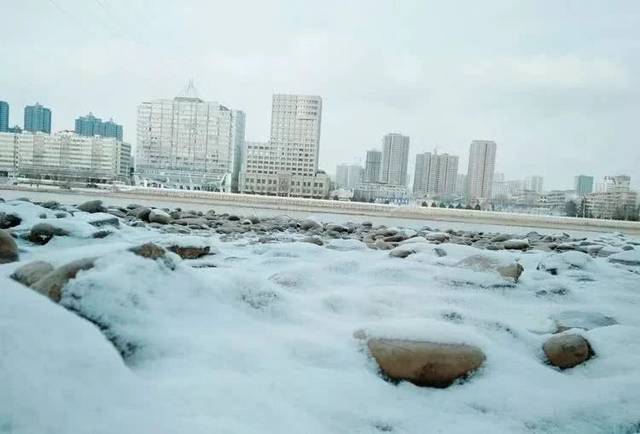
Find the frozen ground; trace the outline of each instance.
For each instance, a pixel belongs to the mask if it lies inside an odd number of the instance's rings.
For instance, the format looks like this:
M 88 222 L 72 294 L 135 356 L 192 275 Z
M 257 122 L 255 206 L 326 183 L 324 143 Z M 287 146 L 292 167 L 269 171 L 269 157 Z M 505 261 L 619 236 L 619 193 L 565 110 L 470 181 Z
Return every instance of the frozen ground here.
M 292 241 L 282 233 L 266 243 L 250 233 L 235 239 L 199 230 L 186 235 L 165 233 L 153 227 L 133 227 L 123 224 L 104 239 L 90 238 L 96 228 L 88 224 L 101 216 L 79 212 L 60 220 L 34 204 L 12 202 L 0 203 L 0 212 L 19 214 L 23 221 L 11 231 L 23 231 L 40 222 L 54 223 L 72 232 L 41 247 L 19 239 L 20 262 L 0 266 L 0 433 L 378 433 L 640 433 L 640 273 L 638 240 L 610 233 L 589 236 L 610 246 L 612 257 L 593 257 L 581 252 L 482 250 L 467 245 L 415 243 L 414 253 L 402 260 L 352 239 L 329 239 L 324 246 Z M 395 385 L 382 379 L 362 340 L 353 337 L 361 329 L 369 336 L 474 344 L 482 349 L 488 359 L 471 379 L 444 389 L 419 388 L 405 381 Z M 33 260 L 45 260 L 57 266 L 86 257 L 97 257 L 96 266 L 68 282 L 59 305 L 7 277 L 18 267 Z M 545 363 L 541 345 L 556 329 L 556 318 L 567 318 L 591 344 L 596 356 L 571 370 L 560 371 Z M 169 261 L 144 259 L 126 250 L 147 241 L 211 246 L 213 254 L 192 261 L 169 254 Z M 504 262 L 519 260 L 525 270 L 517 284 L 506 283 L 496 272 L 459 267 L 459 261 L 477 253 Z M 102 330 L 73 312 L 78 312 L 103 326 Z M 126 350 L 124 359 L 109 339 Z M 614 320 L 599 325 L 602 316 Z

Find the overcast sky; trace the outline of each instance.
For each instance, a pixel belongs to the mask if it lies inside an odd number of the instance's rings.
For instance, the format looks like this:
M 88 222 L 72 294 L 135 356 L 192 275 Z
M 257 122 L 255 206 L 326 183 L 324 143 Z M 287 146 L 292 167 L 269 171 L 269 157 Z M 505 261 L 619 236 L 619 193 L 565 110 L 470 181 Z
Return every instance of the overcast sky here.
M 363 162 L 366 149 L 379 148 L 382 135 L 396 131 L 411 136 L 411 167 L 416 153 L 436 149 L 461 156 L 460 172 L 466 172 L 468 150 L 471 139 L 491 139 L 498 143 L 496 169 L 510 180 L 536 174 L 545 176 L 545 188 L 570 188 L 575 174 L 630 174 L 634 185 L 640 187 L 640 0 L 572 0 L 397 1 L 297 0 L 267 1 L 52 0 L 3 0 L 0 72 L 0 98 L 11 105 L 10 123 L 22 125 L 23 106 L 38 101 L 52 109 L 53 130 L 72 129 L 74 118 L 88 112 L 123 123 L 125 139 L 135 144 L 135 107 L 143 100 L 176 96 L 191 77 L 201 97 L 247 112 L 247 140 L 268 140 L 272 92 L 316 94 L 324 97 L 320 166 L 333 174 L 337 162 Z

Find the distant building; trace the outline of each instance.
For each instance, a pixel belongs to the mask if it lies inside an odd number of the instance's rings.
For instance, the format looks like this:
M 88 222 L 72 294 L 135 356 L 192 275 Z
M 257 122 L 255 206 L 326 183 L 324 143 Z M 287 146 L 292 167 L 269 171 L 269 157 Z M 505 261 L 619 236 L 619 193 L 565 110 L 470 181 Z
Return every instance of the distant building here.
M 8 103 L 4 101 L 0 101 L 0 132 L 7 132 L 9 127 L 9 107 Z
M 579 206 L 577 194 L 575 190 L 551 190 L 545 194 L 546 204 L 547 208 L 554 214 L 558 214 L 562 215 L 565 214 L 566 206 L 567 202 L 574 201 Z
M 467 175 L 465 174 L 458 174 L 457 176 L 455 193 L 461 195 L 467 195 L 468 191 L 468 186 Z
M 455 193 L 458 172 L 458 157 L 447 154 L 428 153 L 416 154 L 416 160 L 413 187 L 413 194 L 419 196 L 451 193 Z
M 99 118 L 95 117 L 91 112 L 88 115 L 79 117 L 75 120 L 75 132 L 80 135 L 85 136 L 90 136 L 99 135 L 105 137 L 114 137 L 118 140 L 122 141 L 123 137 L 122 125 L 117 124 L 111 120 L 104 122 Z
M 493 174 L 494 176 L 496 149 L 496 142 L 490 141 L 474 140 L 470 146 L 468 172 L 468 195 L 470 203 L 474 203 L 485 204 L 490 201 L 492 194 Z
M 630 176 L 626 175 L 617 175 L 615 176 L 605 176 L 602 182 L 598 186 L 597 192 L 614 193 L 630 192 Z
M 588 212 L 593 218 L 636 220 L 638 219 L 638 193 L 634 191 L 602 191 L 588 194 L 585 196 L 587 205 Z
M 349 175 L 348 170 L 348 165 L 344 164 L 339 164 L 336 168 L 336 176 L 335 180 L 336 188 L 345 188 L 348 184 Z
M 363 183 L 355 186 L 353 199 L 357 201 L 366 202 L 401 205 L 408 204 L 410 200 L 409 191 L 407 187 L 377 183 Z
M 363 179 L 364 169 L 359 165 L 353 165 L 339 164 L 336 168 L 336 178 L 335 182 L 337 188 L 344 188 L 349 190 L 353 190 L 357 184 L 363 183 Z
M 316 198 L 327 198 L 330 190 L 330 179 L 324 172 L 318 169 L 318 165 L 322 110 L 322 100 L 319 96 L 275 94 L 272 99 L 271 137 L 269 142 L 253 143 L 245 147 L 246 154 L 240 176 L 240 191 L 244 193 L 271 194 L 281 196 Z
M 25 107 L 24 112 L 24 130 L 30 132 L 43 132 L 49 134 L 51 133 L 51 110 L 37 103 L 34 105 Z
M 524 189 L 532 191 L 536 193 L 542 193 L 543 191 L 543 177 L 541 176 L 530 176 L 524 179 Z
M 581 175 L 577 175 L 574 180 L 574 188 L 578 197 L 582 197 L 588 194 L 593 192 L 594 180 L 593 176 Z
M 381 173 L 382 169 L 382 152 L 375 150 L 369 150 L 366 154 L 366 159 L 364 173 L 364 183 L 373 183 L 380 182 Z
M 186 96 L 169 99 L 159 99 L 141 103 L 138 107 L 136 173 L 139 183 L 146 185 L 195 190 L 232 191 L 236 190 L 245 130 L 245 114 L 241 111 L 231 109 L 216 102 L 206 102 L 196 97 Z
M 410 138 L 397 133 L 391 133 L 383 136 L 383 155 L 380 182 L 394 186 L 406 186 L 407 182 L 408 159 Z
M 44 180 L 70 181 L 104 183 L 116 181 L 129 182 L 131 163 L 131 146 L 114 138 L 80 136 L 72 132 L 64 131 L 51 135 L 40 133 L 0 133 L 0 171 L 7 171 L 22 177 Z

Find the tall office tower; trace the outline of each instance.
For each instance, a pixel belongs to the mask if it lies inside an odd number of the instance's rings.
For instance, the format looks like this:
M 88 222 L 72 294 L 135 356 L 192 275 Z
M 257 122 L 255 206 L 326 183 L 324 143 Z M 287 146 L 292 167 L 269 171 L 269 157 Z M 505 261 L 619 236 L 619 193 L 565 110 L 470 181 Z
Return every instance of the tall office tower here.
M 443 194 L 456 192 L 456 188 L 458 171 L 458 157 L 453 155 L 432 153 L 427 152 L 422 154 L 417 154 L 416 159 L 413 192 L 416 195 Z
M 375 183 L 380 182 L 381 171 L 382 167 L 382 152 L 375 150 L 369 150 L 366 154 L 366 158 L 364 174 L 364 183 Z
M 407 182 L 407 175 L 409 148 L 409 144 L 410 138 L 397 133 L 391 133 L 383 136 L 383 154 L 381 176 L 380 181 L 389 185 L 406 186 Z
M 524 179 L 524 188 L 525 190 L 529 190 L 538 193 L 542 193 L 543 189 L 543 177 L 541 176 L 530 176 Z
M 235 191 L 238 172 L 240 166 L 240 157 L 244 141 L 245 114 L 241 111 L 230 109 L 216 102 L 206 102 L 199 98 L 191 96 L 181 96 L 170 99 L 158 99 L 140 104 L 138 108 L 136 174 L 142 184 L 149 185 L 201 190 Z
M 99 135 L 105 137 L 113 137 L 121 141 L 123 136 L 122 125 L 117 124 L 111 120 L 104 122 L 99 118 L 95 117 L 91 112 L 87 115 L 76 118 L 75 123 L 75 132 L 80 135 L 85 136 L 92 136 Z
M 574 178 L 574 188 L 578 197 L 582 197 L 588 194 L 593 192 L 594 180 L 592 176 L 583 175 L 579 175 Z
M 346 188 L 348 184 L 349 180 L 349 166 L 345 164 L 339 164 L 336 168 L 336 174 L 335 183 L 337 188 Z
M 485 203 L 491 199 L 493 178 L 495 166 L 496 143 L 492 141 L 473 140 L 470 146 L 468 173 L 468 194 L 470 202 Z
M 241 192 L 315 198 L 328 197 L 330 180 L 326 174 L 318 169 L 318 165 L 322 109 L 322 98 L 317 96 L 274 94 L 272 100 L 271 137 L 269 142 L 245 147 L 247 154 L 245 168 L 241 174 L 239 183 Z
M 9 107 L 8 103 L 4 101 L 0 101 L 0 132 L 7 132 L 9 128 Z
M 34 106 L 26 106 L 24 110 L 24 130 L 31 132 L 44 132 L 50 134 L 51 132 L 51 109 L 44 107 L 37 102 Z

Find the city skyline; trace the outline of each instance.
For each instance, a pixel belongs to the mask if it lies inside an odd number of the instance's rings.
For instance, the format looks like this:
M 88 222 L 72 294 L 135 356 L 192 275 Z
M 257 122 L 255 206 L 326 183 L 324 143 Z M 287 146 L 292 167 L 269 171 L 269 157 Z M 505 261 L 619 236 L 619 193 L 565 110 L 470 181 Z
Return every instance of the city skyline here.
M 113 0 L 107 12 L 96 3 L 64 0 L 58 3 L 62 11 L 45 2 L 36 9 L 26 1 L 12 6 L 12 19 L 6 23 L 5 50 L 12 53 L 11 64 L 0 71 L 3 93 L 0 97 L 11 105 L 9 125 L 19 124 L 23 106 L 39 101 L 54 110 L 53 130 L 73 129 L 73 119 L 80 113 L 107 113 L 124 125 L 124 140 L 135 145 L 136 105 L 143 100 L 173 94 L 193 77 L 203 97 L 247 112 L 247 140 L 264 140 L 269 134 L 270 97 L 273 93 L 318 94 L 325 100 L 325 115 L 319 166 L 331 171 L 340 161 L 355 162 L 388 131 L 401 131 L 412 138 L 409 173 L 415 154 L 438 148 L 461 157 L 460 167 L 466 167 L 466 147 L 472 139 L 494 140 L 501 145 L 495 166 L 512 180 L 522 173 L 543 175 L 548 188 L 571 188 L 574 175 L 585 172 L 599 178 L 611 173 L 629 173 L 636 186 L 639 181 L 640 146 L 634 133 L 639 104 L 640 59 L 634 55 L 640 4 L 625 0 L 609 4 L 571 2 L 550 6 L 527 0 L 516 9 L 501 2 L 426 5 L 419 2 L 392 4 L 356 2 L 345 7 L 334 4 L 274 8 L 269 2 L 255 4 L 251 15 L 241 5 L 192 2 L 191 9 L 176 5 L 139 4 Z M 215 35 L 231 32 L 238 21 L 264 36 L 257 39 L 242 35 L 223 41 Z M 25 33 L 39 42 L 28 50 L 20 49 Z M 379 34 L 382 23 L 397 29 L 392 38 Z M 588 44 L 578 36 L 587 25 L 591 31 Z M 220 24 L 214 27 L 205 24 L 213 11 Z M 495 16 L 501 17 L 490 30 L 481 25 Z M 368 20 L 360 20 L 363 7 L 368 9 Z M 451 42 L 443 51 L 442 37 Z M 69 47 L 74 45 L 73 56 L 67 56 Z

